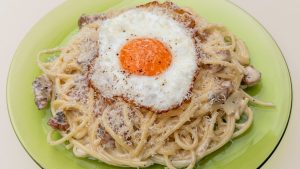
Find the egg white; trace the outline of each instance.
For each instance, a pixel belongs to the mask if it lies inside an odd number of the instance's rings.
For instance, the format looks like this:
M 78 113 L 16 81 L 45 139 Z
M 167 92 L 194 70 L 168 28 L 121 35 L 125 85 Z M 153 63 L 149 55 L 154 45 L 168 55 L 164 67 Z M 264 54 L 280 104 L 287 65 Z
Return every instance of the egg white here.
M 183 100 L 188 99 L 190 90 L 192 85 L 197 68 L 197 59 L 194 40 L 193 39 L 190 30 L 186 29 L 182 24 L 174 20 L 166 14 L 156 11 L 149 11 L 142 9 L 135 8 L 124 12 L 115 17 L 105 20 L 100 24 L 99 31 L 99 56 L 95 62 L 91 79 L 92 84 L 98 89 L 103 97 L 108 98 L 112 98 L 119 96 L 140 106 L 149 108 L 155 111 L 166 111 L 181 104 Z M 167 70 L 160 74 L 155 76 L 145 76 L 129 74 L 122 70 L 119 59 L 119 53 L 123 45 L 131 39 L 136 38 L 154 38 L 160 40 L 170 51 L 172 55 L 172 61 Z

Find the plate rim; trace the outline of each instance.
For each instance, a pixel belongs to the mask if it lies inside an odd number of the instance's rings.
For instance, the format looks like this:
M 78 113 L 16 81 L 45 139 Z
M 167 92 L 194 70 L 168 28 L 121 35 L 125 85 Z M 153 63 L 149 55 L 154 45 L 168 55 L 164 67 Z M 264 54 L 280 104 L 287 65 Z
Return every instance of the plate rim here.
M 293 86 L 292 82 L 291 73 L 287 62 L 285 56 L 282 51 L 278 44 L 275 40 L 271 33 L 266 29 L 264 25 L 260 22 L 252 15 L 247 11 L 235 3 L 230 1 L 231 0 L 223 0 L 241 10 L 244 13 L 252 18 L 268 35 L 274 43 L 281 55 L 287 70 L 290 88 L 290 98 L 291 96 L 289 107 L 289 113 L 285 126 L 284 130 L 282 132 L 281 136 L 276 144 L 273 149 L 263 162 L 258 166 L 257 167 L 258 169 L 265 165 L 272 156 L 279 146 L 287 131 L 292 113 L 293 105 Z M 28 35 L 31 31 L 33 27 L 37 26 L 40 22 L 42 20 L 47 16 L 53 12 L 59 7 L 63 6 L 70 2 L 70 0 L 68 0 L 61 3 L 60 3 L 44 15 L 27 31 L 25 35 L 19 43 L 14 53 L 11 61 L 9 66 L 9 70 L 7 74 L 6 83 L 6 104 L 7 112 L 9 116 L 9 120 L 12 127 L 15 135 L 22 147 L 29 156 L 40 168 L 44 169 L 45 167 L 36 160 L 26 148 L 25 146 L 19 137 L 18 133 L 16 130 L 15 124 L 12 119 L 11 115 L 9 99 L 8 97 L 9 89 L 8 85 L 10 80 L 12 68 L 13 63 L 17 61 L 16 60 L 15 56 L 19 48 Z M 118 3 L 111 6 L 108 9 L 118 4 Z M 119 2 L 119 3 L 123 2 L 123 0 Z

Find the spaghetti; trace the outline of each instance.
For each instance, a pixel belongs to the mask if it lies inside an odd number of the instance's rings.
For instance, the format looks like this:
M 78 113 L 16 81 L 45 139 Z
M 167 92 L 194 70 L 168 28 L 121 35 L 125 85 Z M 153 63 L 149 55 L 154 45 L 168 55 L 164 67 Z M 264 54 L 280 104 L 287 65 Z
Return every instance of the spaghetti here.
M 234 138 L 244 133 L 251 125 L 253 118 L 253 113 L 247 103 L 251 102 L 269 107 L 273 104 L 258 101 L 247 94 L 241 89 L 241 84 L 245 75 L 245 68 L 249 63 L 249 54 L 244 43 L 221 25 L 206 23 L 199 31 L 206 35 L 206 41 L 202 42 L 202 48 L 203 56 L 200 61 L 201 65 L 199 73 L 196 78 L 190 100 L 178 108 L 159 114 L 153 112 L 143 108 L 139 108 L 120 100 L 105 100 L 89 83 L 89 68 L 93 63 L 93 59 L 97 54 L 90 52 L 83 57 L 82 51 L 88 51 L 82 44 L 89 44 L 89 46 L 97 46 L 97 27 L 94 23 L 86 25 L 65 47 L 48 50 L 40 52 L 37 63 L 45 75 L 50 79 L 53 84 L 51 103 L 51 111 L 54 118 L 58 112 L 63 112 L 64 119 L 69 126 L 67 130 L 51 130 L 48 135 L 48 142 L 52 145 L 65 144 L 67 149 L 72 149 L 76 157 L 91 157 L 112 165 L 124 167 L 147 167 L 155 163 L 164 165 L 171 169 L 185 167 L 189 169 L 193 168 L 198 160 L 215 151 Z M 42 62 L 40 57 L 50 53 L 61 52 L 57 57 L 47 62 Z M 62 137 L 54 141 L 52 134 L 58 131 Z

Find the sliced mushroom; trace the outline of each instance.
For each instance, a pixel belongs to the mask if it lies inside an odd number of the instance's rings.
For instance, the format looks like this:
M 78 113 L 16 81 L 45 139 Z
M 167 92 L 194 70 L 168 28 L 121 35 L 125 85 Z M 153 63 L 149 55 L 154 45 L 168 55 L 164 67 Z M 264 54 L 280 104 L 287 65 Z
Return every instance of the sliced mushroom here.
M 49 78 L 45 75 L 41 75 L 34 80 L 32 84 L 33 90 L 34 91 L 35 103 L 38 109 L 42 109 L 46 107 L 51 98 L 52 87 L 52 83 Z
M 214 104 L 215 103 L 221 104 L 225 103 L 225 102 L 229 96 L 232 92 L 233 90 L 233 86 L 231 82 L 229 81 L 223 81 L 220 85 L 218 89 L 215 90 L 210 92 L 208 95 L 208 100 Z
M 54 129 L 62 131 L 66 131 L 69 127 L 69 125 L 66 120 L 66 118 L 63 112 L 59 111 L 61 112 L 57 112 L 55 116 L 49 119 L 48 124 L 50 126 Z
M 261 73 L 252 66 L 247 66 L 245 69 L 245 74 L 242 80 L 242 84 L 247 86 L 248 87 L 256 85 L 260 80 L 261 78 Z

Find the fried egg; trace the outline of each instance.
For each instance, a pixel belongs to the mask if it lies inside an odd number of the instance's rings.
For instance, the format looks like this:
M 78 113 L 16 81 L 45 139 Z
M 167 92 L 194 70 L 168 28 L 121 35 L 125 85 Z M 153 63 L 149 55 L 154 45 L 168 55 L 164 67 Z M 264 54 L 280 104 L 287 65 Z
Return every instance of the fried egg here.
M 123 12 L 115 16 L 102 21 L 99 26 L 99 55 L 96 59 L 92 68 L 91 83 L 104 98 L 113 99 L 120 98 L 137 106 L 146 108 L 156 112 L 166 111 L 179 106 L 184 101 L 189 99 L 194 80 L 198 67 L 199 54 L 197 53 L 195 41 L 193 37 L 193 31 L 180 22 L 176 20 L 164 10 L 156 9 L 147 10 L 144 8 L 134 8 Z

